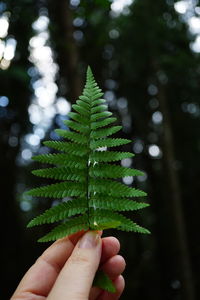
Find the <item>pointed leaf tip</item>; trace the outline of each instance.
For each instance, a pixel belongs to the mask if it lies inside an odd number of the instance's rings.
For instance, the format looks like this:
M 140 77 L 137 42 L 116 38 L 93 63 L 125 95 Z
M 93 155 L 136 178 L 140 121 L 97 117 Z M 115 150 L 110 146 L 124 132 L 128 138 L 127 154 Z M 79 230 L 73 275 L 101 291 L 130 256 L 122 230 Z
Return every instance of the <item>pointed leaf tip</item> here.
M 88 64 L 87 71 L 87 78 L 91 77 L 92 76 L 93 78 L 93 73 L 91 68 Z
M 88 65 L 87 69 L 87 73 L 90 72 L 92 72 L 90 65 Z

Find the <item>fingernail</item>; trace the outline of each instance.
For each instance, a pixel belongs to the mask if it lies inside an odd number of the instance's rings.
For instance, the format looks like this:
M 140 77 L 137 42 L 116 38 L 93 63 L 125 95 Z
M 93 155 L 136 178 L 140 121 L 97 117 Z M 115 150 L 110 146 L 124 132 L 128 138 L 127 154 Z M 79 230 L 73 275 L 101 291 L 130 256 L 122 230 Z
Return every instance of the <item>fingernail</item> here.
M 98 244 L 100 240 L 100 237 L 98 232 L 96 231 L 88 231 L 81 239 L 79 242 L 79 243 L 78 247 L 81 248 L 95 248 Z

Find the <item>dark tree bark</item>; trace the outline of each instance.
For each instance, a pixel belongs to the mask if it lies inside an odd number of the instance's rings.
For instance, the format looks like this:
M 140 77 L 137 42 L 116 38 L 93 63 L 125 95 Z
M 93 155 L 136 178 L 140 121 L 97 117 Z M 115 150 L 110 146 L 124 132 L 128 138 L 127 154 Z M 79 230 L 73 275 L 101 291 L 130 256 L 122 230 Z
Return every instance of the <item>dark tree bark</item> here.
M 59 66 L 59 70 L 61 78 L 60 81 L 60 90 L 64 97 L 69 97 L 70 102 L 75 102 L 78 97 L 81 93 L 82 81 L 81 83 L 80 75 L 78 70 L 79 64 L 79 57 L 78 48 L 75 40 L 73 36 L 74 31 L 73 22 L 73 13 L 70 7 L 70 0 L 62 0 L 56 1 L 48 0 L 49 15 L 53 24 L 51 30 L 52 38 L 52 42 L 55 38 L 55 49 L 57 53 L 57 62 Z
M 158 97 L 160 109 L 163 115 L 163 133 L 162 137 L 163 165 L 163 172 L 166 177 L 164 178 L 167 182 L 168 191 L 166 191 L 167 195 L 166 204 L 167 202 L 169 222 L 172 222 L 171 227 L 171 231 L 170 233 L 173 240 L 173 244 L 177 246 L 173 249 L 174 262 L 176 262 L 178 267 L 177 269 L 177 273 L 181 280 L 182 299 L 189 300 L 195 300 L 195 293 L 193 277 L 191 264 L 189 252 L 185 221 L 183 209 L 182 198 L 180 184 L 179 180 L 179 176 L 175 167 L 176 159 L 175 157 L 173 132 L 171 122 L 168 105 L 166 91 L 165 86 L 164 86 L 158 82 Z

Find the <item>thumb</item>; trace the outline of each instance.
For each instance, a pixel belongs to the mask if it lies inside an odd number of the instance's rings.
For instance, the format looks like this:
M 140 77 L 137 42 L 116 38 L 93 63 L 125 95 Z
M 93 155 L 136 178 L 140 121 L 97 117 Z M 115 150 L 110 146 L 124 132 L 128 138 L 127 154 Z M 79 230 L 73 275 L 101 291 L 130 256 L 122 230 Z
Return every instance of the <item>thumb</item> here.
M 95 231 L 87 231 L 78 242 L 71 255 L 61 271 L 47 299 L 50 300 L 56 300 L 54 299 L 64 300 L 68 299 L 73 300 L 88 300 L 90 291 L 94 277 L 99 265 L 101 254 L 101 237 L 100 239 L 101 232 Z

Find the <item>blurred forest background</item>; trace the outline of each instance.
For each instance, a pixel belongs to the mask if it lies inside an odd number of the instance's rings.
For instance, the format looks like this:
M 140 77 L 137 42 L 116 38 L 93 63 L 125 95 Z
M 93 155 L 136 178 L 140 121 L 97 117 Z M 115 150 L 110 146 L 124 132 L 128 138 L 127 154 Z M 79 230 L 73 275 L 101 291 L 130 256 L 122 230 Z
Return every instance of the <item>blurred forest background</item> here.
M 63 126 L 62 120 L 66 119 L 72 104 L 80 94 L 84 85 L 86 66 L 90 65 L 99 84 L 105 93 L 109 108 L 123 125 L 122 136 L 133 140 L 131 146 L 123 148 L 136 154 L 135 158 L 121 161 L 124 166 L 133 166 L 144 171 L 145 175 L 136 179 L 131 177 L 123 178 L 124 183 L 141 188 L 148 193 L 147 201 L 152 205 L 143 211 L 130 216 L 140 224 L 151 230 L 152 235 L 146 236 L 115 231 L 105 231 L 106 235 L 113 234 L 121 240 L 121 253 L 128 263 L 124 275 L 127 287 L 121 299 L 184 300 L 200 299 L 200 241 L 199 236 L 200 220 L 199 216 L 200 170 L 200 5 L 198 0 L 133 0 L 57 0 L 0 0 L 0 154 L 1 178 L 0 182 L 1 200 L 0 218 L 1 226 L 1 299 L 9 299 L 24 273 L 48 245 L 36 243 L 37 239 L 47 232 L 47 227 L 43 226 L 33 229 L 26 229 L 27 222 L 34 216 L 49 208 L 52 204 L 50 199 L 37 199 L 22 195 L 24 191 L 45 182 L 33 176 L 30 171 L 36 167 L 30 156 L 40 153 L 46 153 L 50 150 L 42 145 L 42 141 L 58 137 L 53 130 Z

